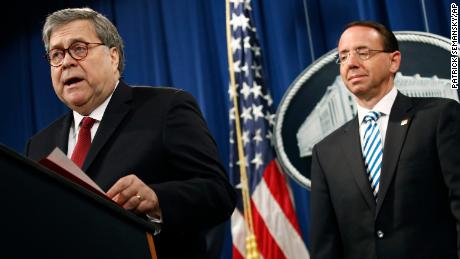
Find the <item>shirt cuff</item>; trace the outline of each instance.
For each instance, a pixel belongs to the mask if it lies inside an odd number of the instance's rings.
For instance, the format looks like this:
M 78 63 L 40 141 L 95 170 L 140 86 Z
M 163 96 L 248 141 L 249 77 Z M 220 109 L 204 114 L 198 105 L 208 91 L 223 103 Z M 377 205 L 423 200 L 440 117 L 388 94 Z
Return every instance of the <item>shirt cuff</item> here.
M 154 233 L 152 234 L 156 235 L 160 233 L 161 231 L 161 229 L 162 219 L 158 219 L 147 214 L 146 215 L 146 216 L 149 222 L 152 223 L 152 224 L 154 228 Z

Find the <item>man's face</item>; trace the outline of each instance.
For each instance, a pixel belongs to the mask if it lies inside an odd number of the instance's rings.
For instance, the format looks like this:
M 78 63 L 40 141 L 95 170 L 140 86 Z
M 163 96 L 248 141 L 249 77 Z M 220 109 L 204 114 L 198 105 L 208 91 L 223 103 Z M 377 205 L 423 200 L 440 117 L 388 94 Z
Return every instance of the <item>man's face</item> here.
M 356 49 L 367 48 L 373 50 L 382 50 L 384 49 L 382 36 L 373 28 L 361 26 L 353 26 L 344 31 L 340 39 L 338 47 L 338 52 L 344 54 L 350 52 L 350 56 L 348 57 L 347 61 L 340 65 L 340 72 L 342 80 L 349 90 L 358 98 L 358 102 L 367 102 L 373 99 L 378 100 L 391 90 L 393 86 L 393 75 L 399 69 L 400 59 L 400 52 L 396 51 L 392 53 L 378 52 L 370 52 L 369 60 L 361 60 L 355 51 Z
M 116 82 L 119 78 L 118 66 L 119 58 L 118 52 L 115 47 L 109 48 L 103 45 L 88 45 L 88 55 L 80 60 L 76 60 L 66 51 L 62 65 L 58 67 L 51 67 L 51 76 L 54 90 L 60 100 L 73 110 L 83 115 L 87 115 L 100 105 L 112 92 Z M 101 43 L 96 33 L 94 26 L 90 21 L 84 20 L 77 20 L 59 27 L 52 31 L 49 44 L 51 50 L 55 48 L 65 49 L 75 42 Z

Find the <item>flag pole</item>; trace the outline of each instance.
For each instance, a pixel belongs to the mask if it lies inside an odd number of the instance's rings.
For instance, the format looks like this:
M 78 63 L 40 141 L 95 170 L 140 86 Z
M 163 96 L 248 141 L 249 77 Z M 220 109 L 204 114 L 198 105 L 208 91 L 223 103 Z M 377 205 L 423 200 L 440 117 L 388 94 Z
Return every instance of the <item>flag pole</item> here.
M 231 96 L 233 96 L 233 102 L 235 117 L 235 129 L 237 141 L 239 163 L 242 192 L 244 216 L 247 230 L 246 245 L 246 259 L 258 259 L 259 255 L 257 247 L 256 238 L 254 234 L 254 230 L 249 190 L 248 178 L 246 168 L 246 162 L 241 134 L 241 130 L 237 92 L 236 90 L 234 69 L 233 64 L 233 51 L 231 48 L 231 37 L 230 14 L 230 4 L 229 0 L 226 0 L 226 25 L 227 49 L 230 78 L 230 86 Z

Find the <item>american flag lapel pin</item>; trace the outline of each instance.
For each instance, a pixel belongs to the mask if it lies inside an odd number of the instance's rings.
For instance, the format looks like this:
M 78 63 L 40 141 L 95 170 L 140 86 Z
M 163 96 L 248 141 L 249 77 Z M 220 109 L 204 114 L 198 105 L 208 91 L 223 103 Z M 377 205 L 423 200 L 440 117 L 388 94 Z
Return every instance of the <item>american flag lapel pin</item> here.
M 408 119 L 403 119 L 401 122 L 401 126 L 403 126 L 407 124 L 408 123 Z

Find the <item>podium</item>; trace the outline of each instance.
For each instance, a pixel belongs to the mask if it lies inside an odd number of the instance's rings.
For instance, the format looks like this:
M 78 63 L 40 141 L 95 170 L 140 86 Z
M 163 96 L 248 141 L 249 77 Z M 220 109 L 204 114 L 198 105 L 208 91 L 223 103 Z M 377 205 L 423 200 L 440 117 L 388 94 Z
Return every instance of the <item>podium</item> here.
M 1 199 L 0 226 L 0 234 L 3 238 L 0 242 L 0 258 L 38 258 L 57 259 L 122 258 L 156 258 L 153 240 L 147 236 L 147 232 L 154 233 L 154 228 L 150 223 L 119 206 L 106 198 L 84 188 L 75 183 L 20 155 L 0 144 L 0 174 L 1 180 L 0 195 Z

